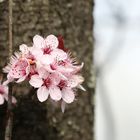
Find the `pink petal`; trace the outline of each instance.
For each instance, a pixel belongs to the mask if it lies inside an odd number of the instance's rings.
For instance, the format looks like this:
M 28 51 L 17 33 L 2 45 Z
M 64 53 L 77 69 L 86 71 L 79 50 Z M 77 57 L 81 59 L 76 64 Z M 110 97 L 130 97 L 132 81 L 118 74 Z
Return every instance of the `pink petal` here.
M 8 94 L 8 89 L 9 89 L 7 85 L 3 85 L 4 89 L 4 93 L 7 94 Z
M 36 88 L 38 88 L 42 86 L 43 82 L 43 80 L 38 76 L 40 75 L 34 75 L 32 76 L 31 77 L 31 78 L 29 82 L 30 84 L 31 85 Z
M 48 72 L 52 73 L 56 71 L 51 69 L 53 68 L 50 67 L 50 65 L 46 65 L 45 68 Z
M 68 83 L 67 86 L 73 88 L 77 86 L 83 82 L 84 80 L 84 78 L 82 76 L 78 75 L 74 75 L 72 76 L 68 79 Z
M 4 98 L 0 93 L 0 104 L 1 106 L 4 102 Z
M 67 80 L 67 77 L 60 72 L 57 72 L 59 75 L 63 80 Z
M 24 76 L 20 78 L 15 82 L 18 83 L 19 83 L 25 80 L 27 76 Z
M 77 66 L 73 66 L 73 70 L 74 69 L 72 73 L 74 73 L 74 74 L 78 72 L 83 68 L 84 64 L 83 62 L 82 64 Z
M 32 47 L 31 50 L 32 56 L 33 54 L 35 58 L 40 60 L 43 54 L 43 52 L 40 48 L 34 47 Z
M 61 79 L 60 75 L 56 73 L 52 73 L 52 75 L 51 73 L 49 77 L 54 85 L 58 85 L 59 84 Z
M 57 48 L 59 43 L 57 37 L 53 35 L 48 35 L 50 36 L 47 36 L 46 40 L 45 38 L 46 44 L 47 46 L 55 49 L 56 48 Z
M 15 78 L 9 77 L 9 73 L 7 76 L 7 80 L 3 82 L 3 85 L 7 85 L 11 82 L 15 80 L 13 79 Z
M 73 90 L 68 88 L 63 88 L 62 91 L 62 99 L 67 103 L 72 103 L 74 101 L 75 97 Z
M 51 54 L 55 59 L 59 61 L 64 60 L 68 57 L 67 52 L 66 54 L 63 50 L 57 49 L 56 49 L 52 51 Z
M 40 87 L 37 91 L 37 96 L 40 102 L 43 102 L 47 100 L 48 98 L 49 93 L 47 88 L 44 86 Z
M 50 96 L 53 100 L 58 101 L 62 98 L 62 95 L 60 89 L 56 86 L 51 86 L 49 89 Z
M 6 94 L 3 94 L 4 99 L 7 101 L 8 101 L 8 93 L 4 93 Z M 14 104 L 18 103 L 17 102 L 16 98 L 12 96 L 12 103 Z
M 46 79 L 47 76 L 48 78 L 49 73 L 44 67 L 40 67 L 39 69 L 38 67 L 38 71 L 37 69 L 39 76 L 40 77 L 44 79 Z
M 12 97 L 12 103 L 15 104 L 17 103 L 17 101 L 15 97 Z
M 51 64 L 54 60 L 52 56 L 50 55 L 43 55 L 41 59 L 42 64 L 47 65 Z
M 26 44 L 23 44 L 19 46 L 19 50 L 24 54 L 27 54 L 29 51 L 29 49 Z
M 44 38 L 38 35 L 35 35 L 33 38 L 33 42 L 35 46 L 35 47 L 40 48 L 46 47 L 45 46 Z
M 70 67 L 60 66 L 59 65 L 58 69 L 60 72 L 65 73 L 70 73 L 74 71 L 73 68 Z

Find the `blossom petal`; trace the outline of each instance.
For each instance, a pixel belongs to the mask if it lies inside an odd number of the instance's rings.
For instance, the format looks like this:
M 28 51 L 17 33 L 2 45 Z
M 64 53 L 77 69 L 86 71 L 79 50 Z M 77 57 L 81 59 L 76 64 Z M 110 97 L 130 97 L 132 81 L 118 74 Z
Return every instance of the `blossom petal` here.
M 52 56 L 50 55 L 43 55 L 41 59 L 42 64 L 47 65 L 51 64 L 54 60 Z
M 12 103 L 15 104 L 17 103 L 17 101 L 15 97 L 12 97 Z
M 27 54 L 29 51 L 29 49 L 27 45 L 25 44 L 23 44 L 19 46 L 19 50 L 24 54 Z
M 45 46 L 44 38 L 38 35 L 35 35 L 33 38 L 33 42 L 35 46 L 35 47 L 40 48 L 46 47 Z
M 51 54 L 55 59 L 59 61 L 64 60 L 68 57 L 67 53 L 62 50 L 58 49 L 56 49 L 52 51 Z
M 7 85 L 11 82 L 15 80 L 13 79 L 15 78 L 9 77 L 9 75 L 7 75 L 7 80 L 3 82 L 3 85 Z
M 34 75 L 32 76 L 31 77 L 31 78 L 29 82 L 30 84 L 31 85 L 36 88 L 38 88 L 42 86 L 43 82 L 43 80 L 38 76 L 40 75 Z
M 37 91 L 37 96 L 40 102 L 43 102 L 47 100 L 48 98 L 49 93 L 48 89 L 44 86 L 40 87 Z
M 46 40 L 45 38 L 46 44 L 47 46 L 55 49 L 56 48 L 57 48 L 59 43 L 57 37 L 51 34 L 52 35 L 47 36 Z
M 4 102 L 4 98 L 0 93 L 0 104 L 1 106 Z
M 59 66 L 58 68 L 58 72 L 59 71 L 62 73 L 70 73 L 74 71 L 74 69 L 70 67 Z
M 75 97 L 73 90 L 68 88 L 63 88 L 62 91 L 62 99 L 67 103 L 72 103 L 74 101 Z
M 74 69 L 72 73 L 74 74 L 77 73 L 83 68 L 84 64 L 82 61 L 82 64 L 77 66 L 73 66 L 73 70 Z
M 8 101 L 8 93 L 4 93 L 6 94 L 3 94 L 4 99 L 7 101 Z M 16 98 L 12 96 L 12 103 L 14 104 L 18 103 L 17 102 Z
M 48 77 L 49 73 L 44 67 L 40 67 L 39 69 L 38 67 L 38 71 L 39 77 L 40 77 L 44 79 L 47 77 Z
M 31 53 L 33 54 L 35 58 L 40 60 L 43 54 L 43 52 L 40 48 L 34 47 L 31 48 Z
M 50 96 L 53 100 L 58 101 L 62 98 L 62 95 L 60 90 L 59 87 L 55 86 L 51 86 L 49 89 Z
M 19 83 L 25 80 L 27 76 L 24 76 L 20 78 L 15 82 L 18 83 Z
M 51 73 L 49 77 L 54 85 L 58 85 L 60 82 L 61 78 L 59 74 L 55 73 Z
M 2 85 L 4 88 L 4 93 L 7 94 L 8 94 L 8 91 L 9 89 L 7 85 Z
M 73 88 L 77 86 L 83 82 L 84 80 L 84 78 L 82 76 L 78 75 L 74 75 L 72 76 L 68 79 L 68 83 L 67 86 Z

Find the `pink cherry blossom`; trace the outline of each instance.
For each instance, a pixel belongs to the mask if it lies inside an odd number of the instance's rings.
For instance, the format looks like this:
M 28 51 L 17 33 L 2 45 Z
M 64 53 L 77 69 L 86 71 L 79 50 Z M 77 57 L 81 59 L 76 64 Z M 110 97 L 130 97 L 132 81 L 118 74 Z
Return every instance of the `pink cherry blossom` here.
M 58 86 L 56 85 L 58 84 L 60 80 L 59 81 L 59 76 L 57 75 L 48 73 L 45 69 L 41 68 L 41 70 L 37 71 L 40 73 L 32 76 L 31 77 L 31 78 L 29 82 L 33 87 L 38 88 L 37 92 L 37 96 L 39 100 L 39 101 L 43 102 L 43 101 L 47 100 L 47 99 L 50 94 L 51 99 L 56 100 L 54 101 L 58 101 L 60 100 L 62 95 L 61 96 L 61 92 Z
M 52 35 L 47 36 L 45 40 L 45 42 L 48 48 L 49 47 L 53 49 L 57 48 L 59 43 L 58 40 L 59 39 L 55 36 L 51 34 Z
M 73 75 L 66 80 L 61 80 L 59 84 L 58 85 L 61 90 L 62 94 L 62 99 L 67 103 L 72 103 L 74 101 L 75 97 L 74 90 L 73 89 L 80 85 L 81 85 L 81 84 L 83 81 L 84 80 L 82 76 L 78 75 Z
M 30 66 L 29 62 L 26 58 L 22 58 L 20 53 L 14 53 L 16 54 L 12 56 L 10 60 L 10 63 L 3 69 L 5 73 L 8 73 L 7 77 L 9 81 L 10 82 L 14 80 L 14 79 L 18 80 L 15 82 L 19 83 L 17 82 L 21 82 L 25 80 L 28 75 L 30 71 Z
M 41 64 L 45 65 L 49 65 L 55 61 L 55 60 L 59 61 L 57 60 L 63 60 L 67 58 L 67 54 L 63 51 L 61 49 L 57 48 L 58 46 L 58 41 L 57 37 L 56 37 L 53 35 L 46 36 L 48 37 L 45 39 L 42 37 L 38 35 L 36 35 L 35 37 L 34 35 L 33 42 L 33 46 L 32 51 L 31 51 L 34 56 L 35 56 L 37 60 L 41 62 Z
M 7 79 L 3 84 L 3 85 L 7 85 L 8 83 L 14 81 L 15 79 L 17 83 L 25 80 L 29 81 L 30 85 L 37 89 L 37 98 L 38 98 L 40 102 L 42 102 L 46 101 L 49 97 L 54 101 L 60 101 L 61 103 L 61 108 L 63 113 L 65 109 L 65 105 L 68 104 L 72 103 L 75 99 L 75 92 L 77 88 L 79 88 L 83 90 L 85 90 L 82 84 L 84 80 L 84 78 L 79 74 L 81 69 L 83 68 L 84 63 L 80 64 L 79 66 L 75 58 L 72 58 L 71 53 L 64 46 L 64 42 L 62 37 L 57 37 L 51 34 L 44 38 L 39 35 L 35 35 L 33 38 L 33 46 L 29 47 L 25 44 L 20 45 L 19 48 L 20 52 L 11 57 L 10 62 L 4 69 L 4 72 L 7 73 Z

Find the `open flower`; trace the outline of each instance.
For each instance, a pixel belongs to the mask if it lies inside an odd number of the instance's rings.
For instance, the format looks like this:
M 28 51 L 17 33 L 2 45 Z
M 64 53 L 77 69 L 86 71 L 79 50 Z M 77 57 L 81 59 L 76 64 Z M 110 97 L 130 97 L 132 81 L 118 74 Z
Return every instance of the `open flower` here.
M 62 98 L 64 102 L 68 103 L 68 104 L 73 102 L 75 98 L 74 90 L 77 86 L 81 85 L 81 84 L 84 80 L 82 76 L 78 75 L 72 75 L 67 79 L 69 80 L 61 80 L 59 84 L 58 85 L 61 90 L 62 96 Z
M 14 80 L 18 80 L 15 82 L 19 83 L 17 82 L 21 82 L 25 80 L 28 75 L 30 71 L 30 65 L 28 59 L 24 58 L 22 58 L 20 53 L 15 53 L 15 55 L 11 57 L 10 62 L 7 66 L 3 69 L 5 73 L 8 73 L 7 78 L 9 82 L 13 81 Z
M 45 69 L 41 68 L 38 72 L 40 74 L 38 74 L 31 76 L 31 80 L 29 82 L 33 87 L 38 88 L 37 92 L 37 96 L 39 100 L 40 101 L 42 102 L 48 99 L 49 94 L 51 98 L 51 99 L 57 101 L 59 101 L 61 98 L 62 97 L 61 92 L 59 87 L 57 86 L 60 80 L 58 75 L 54 74 L 52 74 L 48 73 Z
M 34 35 L 33 41 L 33 45 L 32 52 L 34 56 L 35 56 L 38 61 L 39 61 L 44 65 L 48 65 L 52 63 L 56 60 L 63 60 L 67 58 L 67 54 L 65 52 L 58 48 L 58 44 L 59 44 L 57 37 L 56 37 L 53 35 L 46 36 L 48 37 L 45 39 L 42 37 L 38 35 L 36 35 L 35 37 Z

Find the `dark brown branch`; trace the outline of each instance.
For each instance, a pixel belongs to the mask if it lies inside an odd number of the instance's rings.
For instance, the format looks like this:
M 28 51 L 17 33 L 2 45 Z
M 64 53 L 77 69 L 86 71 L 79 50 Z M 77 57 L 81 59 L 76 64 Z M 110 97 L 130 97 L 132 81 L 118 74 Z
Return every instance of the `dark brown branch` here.
M 13 4 L 12 0 L 9 0 L 9 59 L 11 57 L 13 49 L 12 51 L 12 47 L 13 45 L 12 42 L 12 37 L 13 39 L 12 32 L 12 23 L 13 25 L 12 20 L 12 8 L 13 10 L 12 6 L 12 2 Z
M 8 118 L 6 127 L 5 132 L 5 140 L 11 140 L 12 134 L 12 125 L 13 119 L 12 104 L 12 84 L 10 84 L 9 87 L 8 102 L 7 117 Z M 12 43 L 12 0 L 9 0 L 9 58 L 11 57 L 13 49 L 12 48 L 13 44 Z

